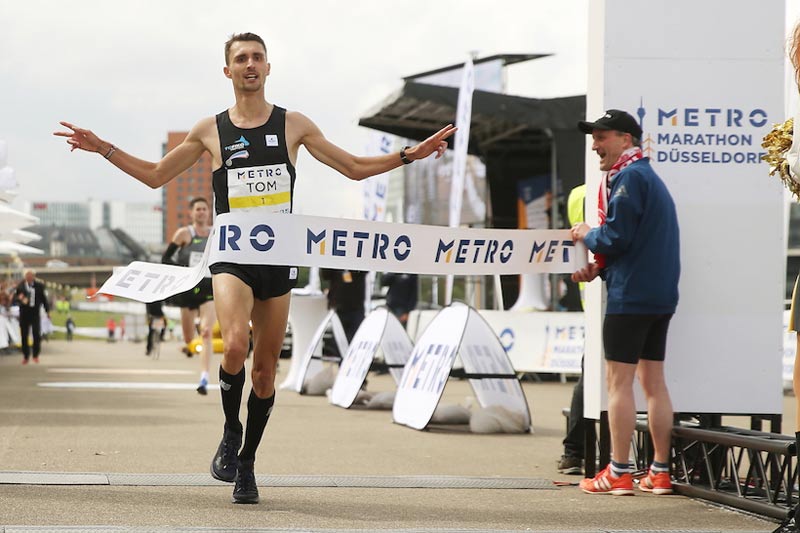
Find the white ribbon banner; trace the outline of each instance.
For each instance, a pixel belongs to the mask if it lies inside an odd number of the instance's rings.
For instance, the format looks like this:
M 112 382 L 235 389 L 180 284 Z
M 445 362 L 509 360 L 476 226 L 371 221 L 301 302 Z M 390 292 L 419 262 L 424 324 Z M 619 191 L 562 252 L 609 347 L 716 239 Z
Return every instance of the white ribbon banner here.
M 284 265 L 384 271 L 401 273 L 471 275 L 514 274 L 534 272 L 571 273 L 586 265 L 587 253 L 582 243 L 574 244 L 568 230 L 525 230 L 452 228 L 296 215 L 249 213 L 227 213 L 216 216 L 214 232 L 209 239 L 203 259 L 193 268 L 135 262 L 115 272 L 98 291 L 144 302 L 159 300 L 192 288 L 199 282 L 207 265 L 222 262 L 243 264 Z

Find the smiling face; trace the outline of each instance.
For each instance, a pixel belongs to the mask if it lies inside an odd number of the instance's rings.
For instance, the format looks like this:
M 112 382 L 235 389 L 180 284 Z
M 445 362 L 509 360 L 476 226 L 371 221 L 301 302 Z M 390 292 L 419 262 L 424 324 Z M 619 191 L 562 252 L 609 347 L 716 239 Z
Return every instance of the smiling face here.
M 267 61 L 266 50 L 262 44 L 256 41 L 236 41 L 231 44 L 227 58 L 227 64 L 224 68 L 224 73 L 233 83 L 235 91 L 251 92 L 263 90 L 265 82 L 270 70 L 270 65 Z
M 625 150 L 633 146 L 632 138 L 631 134 L 610 130 L 593 129 L 592 134 L 593 139 L 592 150 L 596 152 L 600 158 L 600 171 L 609 171 L 613 166 Z

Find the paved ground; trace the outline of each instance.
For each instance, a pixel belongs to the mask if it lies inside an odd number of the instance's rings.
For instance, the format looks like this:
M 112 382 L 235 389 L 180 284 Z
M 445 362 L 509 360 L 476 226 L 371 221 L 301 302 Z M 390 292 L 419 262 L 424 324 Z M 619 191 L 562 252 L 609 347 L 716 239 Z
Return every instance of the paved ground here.
M 560 409 L 569 403 L 571 384 L 525 382 L 524 387 L 533 415 L 534 433 L 526 435 L 473 435 L 460 428 L 419 432 L 392 423 L 390 411 L 343 410 L 328 404 L 326 399 L 281 392 L 257 460 L 262 503 L 253 507 L 230 504 L 231 486 L 211 480 L 207 468 L 221 434 L 222 416 L 217 390 L 202 398 L 194 390 L 197 361 L 180 355 L 177 344 L 164 344 L 159 361 L 145 356 L 142 343 L 62 342 L 47 343 L 39 365 L 21 366 L 19 356 L 0 356 L 0 531 L 87 530 L 176 531 L 180 530 L 321 531 L 367 530 L 572 531 L 772 531 L 775 523 L 680 496 L 637 495 L 625 498 L 582 494 L 575 486 L 558 486 L 554 482 L 577 482 L 579 477 L 559 475 L 555 467 L 565 424 Z M 461 403 L 471 394 L 468 383 L 450 380 L 442 403 Z M 393 390 L 390 377 L 369 375 L 369 390 Z M 130 389 L 131 382 L 143 387 L 156 382 L 164 389 Z M 115 382 L 119 388 L 91 388 L 98 382 Z M 792 401 L 787 401 L 786 419 L 793 419 Z M 80 384 L 76 387 L 44 386 L 58 383 Z M 473 488 L 423 488 L 433 486 Z

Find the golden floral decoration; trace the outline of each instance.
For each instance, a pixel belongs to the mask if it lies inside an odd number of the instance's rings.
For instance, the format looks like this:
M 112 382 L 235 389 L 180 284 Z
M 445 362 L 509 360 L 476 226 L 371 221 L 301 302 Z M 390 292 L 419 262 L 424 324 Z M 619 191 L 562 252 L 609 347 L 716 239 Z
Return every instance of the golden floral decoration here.
M 766 154 L 762 156 L 762 160 L 769 164 L 770 168 L 769 176 L 777 173 L 779 178 L 783 184 L 796 198 L 800 199 L 800 184 L 793 179 L 790 173 L 789 164 L 786 158 L 786 154 L 792 145 L 793 135 L 793 118 L 791 118 L 780 124 L 775 124 L 773 128 L 763 139 L 761 146 L 766 149 Z

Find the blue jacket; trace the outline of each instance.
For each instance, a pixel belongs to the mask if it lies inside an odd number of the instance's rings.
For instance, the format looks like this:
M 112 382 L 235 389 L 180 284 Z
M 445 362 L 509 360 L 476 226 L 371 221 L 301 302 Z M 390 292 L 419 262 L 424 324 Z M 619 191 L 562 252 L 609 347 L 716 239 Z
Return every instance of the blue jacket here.
M 675 312 L 678 300 L 678 285 L 680 274 L 680 263 L 679 230 L 675 206 L 671 196 L 665 185 L 652 169 L 648 157 L 631 164 L 616 175 L 611 184 L 611 195 L 605 224 L 589 231 L 585 238 L 585 243 L 592 252 L 606 254 L 606 267 L 603 275 L 607 285 L 607 305 L 606 314 L 670 314 Z

